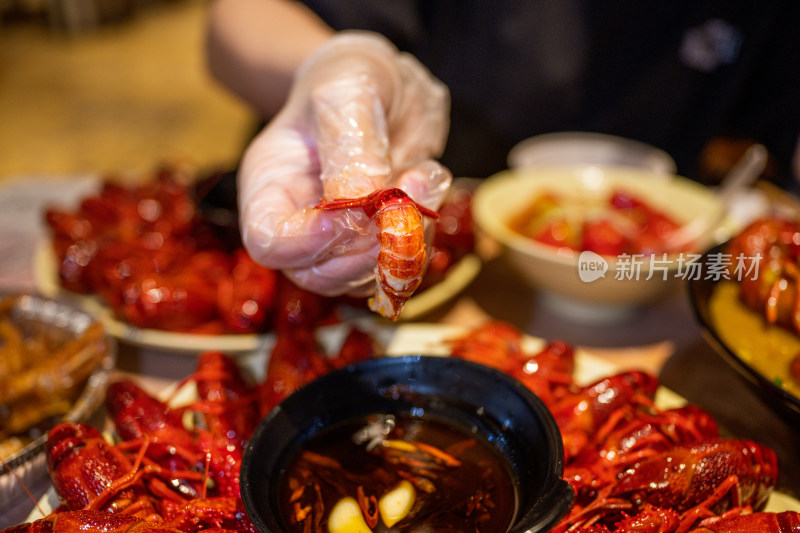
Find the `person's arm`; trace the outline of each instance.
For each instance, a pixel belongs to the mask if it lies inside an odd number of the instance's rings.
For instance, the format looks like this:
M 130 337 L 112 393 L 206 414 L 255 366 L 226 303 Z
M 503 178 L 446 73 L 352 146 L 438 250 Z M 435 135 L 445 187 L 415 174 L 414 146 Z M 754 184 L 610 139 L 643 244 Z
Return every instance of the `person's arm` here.
M 213 76 L 230 90 L 250 104 L 266 118 L 272 117 L 285 102 L 297 69 L 304 60 L 325 41 L 333 35 L 332 29 L 302 4 L 288 0 L 216 0 L 210 5 L 206 46 L 208 66 Z

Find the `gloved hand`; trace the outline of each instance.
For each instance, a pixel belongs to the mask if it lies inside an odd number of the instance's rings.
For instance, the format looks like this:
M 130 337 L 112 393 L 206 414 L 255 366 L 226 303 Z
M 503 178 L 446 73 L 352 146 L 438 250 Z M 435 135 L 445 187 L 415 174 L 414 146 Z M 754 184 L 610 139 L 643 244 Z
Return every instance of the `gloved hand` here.
M 360 209 L 330 210 L 313 209 L 322 199 L 355 198 L 386 187 L 399 187 L 421 205 L 436 211 L 441 204 L 452 179 L 449 171 L 431 159 L 442 154 L 449 127 L 449 94 L 445 86 L 435 78 L 412 56 L 400 52 L 384 38 L 368 32 L 341 32 L 317 50 L 299 69 L 287 104 L 247 148 L 238 175 L 240 223 L 245 247 L 256 261 L 268 267 L 283 270 L 297 285 L 324 295 L 368 295 L 374 290 L 374 270 L 378 254 L 377 227 Z

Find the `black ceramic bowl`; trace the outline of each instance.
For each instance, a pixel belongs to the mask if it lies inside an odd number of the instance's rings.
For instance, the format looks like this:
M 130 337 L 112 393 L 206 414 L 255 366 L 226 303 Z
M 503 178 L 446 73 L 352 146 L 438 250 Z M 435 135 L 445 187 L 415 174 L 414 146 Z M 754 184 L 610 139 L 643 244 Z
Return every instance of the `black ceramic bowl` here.
M 281 476 L 287 462 L 300 445 L 321 430 L 337 423 L 373 413 L 408 414 L 412 409 L 449 422 L 492 443 L 506 460 L 516 483 L 518 505 L 514 520 L 508 531 L 516 533 L 544 531 L 549 529 L 567 512 L 573 501 L 573 489 L 561 478 L 563 471 L 563 449 L 559 430 L 545 405 L 523 385 L 503 373 L 481 365 L 454 358 L 426 356 L 404 356 L 370 360 L 330 373 L 300 389 L 271 411 L 257 428 L 245 453 L 241 469 L 241 491 L 246 511 L 261 533 L 280 533 L 285 531 L 278 508 L 278 490 Z
M 722 280 L 706 275 L 706 269 L 710 261 L 709 257 L 713 254 L 723 254 L 727 249 L 729 243 L 723 243 L 711 249 L 702 257 L 700 274 L 688 284 L 690 301 L 696 318 L 701 326 L 707 341 L 715 350 L 776 412 L 787 418 L 800 422 L 800 399 L 774 382 L 772 378 L 764 374 L 737 353 L 737 350 L 723 339 L 715 325 L 715 319 L 712 315 L 710 307 L 711 299 Z

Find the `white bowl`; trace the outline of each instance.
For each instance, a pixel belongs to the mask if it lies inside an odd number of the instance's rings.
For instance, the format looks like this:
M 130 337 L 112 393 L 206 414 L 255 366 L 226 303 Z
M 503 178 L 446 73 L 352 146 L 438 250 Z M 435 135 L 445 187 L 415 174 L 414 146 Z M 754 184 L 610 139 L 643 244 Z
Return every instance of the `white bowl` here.
M 674 174 L 677 168 L 673 159 L 663 150 L 639 141 L 611 135 L 587 132 L 559 132 L 534 136 L 522 141 L 511 149 L 507 158 L 509 167 L 513 169 L 540 166 L 548 166 L 570 164 L 593 164 L 631 166 L 644 168 L 663 173 Z
M 638 308 L 662 295 L 676 281 L 697 273 L 687 267 L 687 261 L 699 258 L 702 252 L 718 241 L 715 231 L 725 214 L 722 202 L 706 187 L 687 179 L 650 170 L 615 166 L 575 165 L 571 166 L 543 167 L 504 171 L 486 179 L 476 192 L 473 204 L 473 214 L 479 230 L 499 243 L 511 266 L 555 308 L 572 318 L 584 320 L 613 320 L 628 316 Z M 665 213 L 684 226 L 687 234 L 691 234 L 693 246 L 685 252 L 665 257 L 659 254 L 637 259 L 608 257 L 556 247 L 535 241 L 512 230 L 508 222 L 524 210 L 540 194 L 550 192 L 567 197 L 579 197 L 583 200 L 608 197 L 617 188 L 625 190 Z

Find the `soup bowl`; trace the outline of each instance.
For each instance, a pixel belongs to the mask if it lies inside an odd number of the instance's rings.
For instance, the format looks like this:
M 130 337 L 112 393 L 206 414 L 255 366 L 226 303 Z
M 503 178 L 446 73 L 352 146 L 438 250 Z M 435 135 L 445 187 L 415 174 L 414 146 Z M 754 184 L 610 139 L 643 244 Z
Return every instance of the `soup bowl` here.
M 516 495 L 515 510 L 507 531 L 517 533 L 549 530 L 569 509 L 575 497 L 571 488 L 563 479 L 563 452 L 561 436 L 553 418 L 543 403 L 522 384 L 503 373 L 478 364 L 455 358 L 415 355 L 368 360 L 330 373 L 304 386 L 273 409 L 259 424 L 246 450 L 241 467 L 241 491 L 246 511 L 260 532 L 269 533 L 290 531 L 279 505 L 279 495 L 282 479 L 290 460 L 302 446 L 319 433 L 349 420 L 380 413 L 442 420 L 490 446 L 506 464 Z
M 473 204 L 473 215 L 481 233 L 497 243 L 502 254 L 519 278 L 537 291 L 551 308 L 573 320 L 593 322 L 624 320 L 636 315 L 639 309 L 653 303 L 673 289 L 704 251 L 723 239 L 725 210 L 722 201 L 708 188 L 681 176 L 622 166 L 586 165 L 569 165 L 509 170 L 489 177 L 478 187 Z M 581 232 L 583 222 L 600 213 L 599 219 L 619 220 L 622 212 L 609 209 L 610 200 L 619 191 L 668 217 L 680 228 L 665 237 L 659 245 L 670 253 L 626 251 L 622 254 L 602 255 L 586 248 L 576 249 L 543 242 L 514 229 L 519 217 L 529 211 L 536 201 L 553 194 L 559 203 L 553 213 L 567 221 L 570 231 Z M 636 238 L 642 235 L 643 228 L 634 228 Z M 602 240 L 603 232 L 595 232 L 596 240 Z
M 595 132 L 564 131 L 537 135 L 524 140 L 515 145 L 509 152 L 507 159 L 510 168 L 525 168 L 545 166 L 580 164 L 591 164 L 612 165 L 641 168 L 660 173 L 673 174 L 677 171 L 676 163 L 668 153 L 652 145 L 633 139 Z

